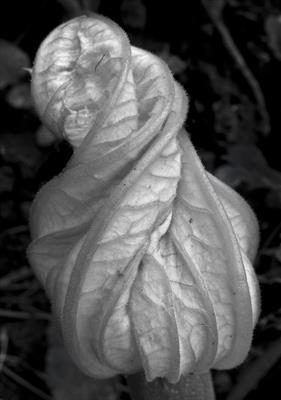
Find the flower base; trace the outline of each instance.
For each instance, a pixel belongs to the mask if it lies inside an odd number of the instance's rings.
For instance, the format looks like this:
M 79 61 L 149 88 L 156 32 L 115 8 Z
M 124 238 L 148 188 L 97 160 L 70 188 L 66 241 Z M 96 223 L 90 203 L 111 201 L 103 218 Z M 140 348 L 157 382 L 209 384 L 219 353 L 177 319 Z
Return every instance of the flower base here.
M 151 382 L 147 382 L 143 372 L 140 372 L 133 375 L 128 376 L 127 380 L 129 387 L 130 394 L 133 400 L 215 400 L 215 396 L 210 372 L 203 374 L 190 374 L 186 376 L 182 376 L 178 383 L 174 384 L 169 383 L 166 379 L 158 378 Z

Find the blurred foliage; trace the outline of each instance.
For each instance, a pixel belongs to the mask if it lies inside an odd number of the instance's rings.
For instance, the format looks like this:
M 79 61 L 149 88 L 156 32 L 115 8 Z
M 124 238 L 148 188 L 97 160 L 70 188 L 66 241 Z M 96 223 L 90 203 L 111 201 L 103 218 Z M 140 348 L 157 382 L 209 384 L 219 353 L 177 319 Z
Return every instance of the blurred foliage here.
M 272 50 L 275 57 L 281 61 L 281 15 L 274 16 L 269 15 L 265 22 L 265 27 L 267 35 L 268 43 Z
M 81 373 L 74 364 L 64 348 L 62 341 L 55 324 L 50 324 L 48 331 L 48 350 L 46 364 L 46 377 L 48 384 L 52 391 L 54 400 L 118 400 L 121 392 L 127 388 L 119 382 L 118 378 L 114 378 L 103 381 L 88 377 Z
M 279 0 L 192 0 L 184 3 L 176 0 L 166 5 L 159 0 L 151 2 L 147 0 L 82 0 L 14 0 L 0 4 L 0 215 L 1 222 L 0 283 L 1 295 L 0 302 L 0 397 L 6 400 L 65 398 L 70 396 L 69 388 L 78 372 L 74 371 L 60 343 L 49 330 L 50 309 L 44 293 L 27 263 L 25 252 L 29 242 L 28 219 L 29 207 L 38 189 L 61 170 L 71 155 L 71 148 L 64 142 L 58 143 L 51 132 L 41 125 L 34 112 L 30 92 L 29 72 L 36 50 L 45 36 L 58 24 L 72 17 L 89 12 L 98 12 L 114 20 L 126 30 L 132 43 L 155 53 L 167 62 L 173 73 L 189 95 L 190 105 L 186 126 L 206 168 L 240 192 L 252 206 L 258 216 L 261 232 L 261 243 L 256 265 L 262 293 L 262 314 L 254 336 L 253 347 L 246 362 L 238 369 L 213 373 L 218 399 L 239 400 L 251 400 L 271 394 L 271 399 L 279 399 L 280 386 L 281 350 L 280 338 L 281 324 L 281 165 L 279 140 L 281 129 L 281 5 Z M 102 385 L 86 381 L 80 374 L 78 387 L 87 394 L 98 392 L 92 398 L 129 398 L 124 381 L 119 380 Z M 7 27 L 6 21 L 14 21 L 17 14 L 22 18 Z
M 16 45 L 12 43 L 2 39 L 0 39 L 0 89 L 3 89 L 9 85 L 17 83 L 26 73 L 26 68 L 30 67 L 30 63 L 28 55 Z

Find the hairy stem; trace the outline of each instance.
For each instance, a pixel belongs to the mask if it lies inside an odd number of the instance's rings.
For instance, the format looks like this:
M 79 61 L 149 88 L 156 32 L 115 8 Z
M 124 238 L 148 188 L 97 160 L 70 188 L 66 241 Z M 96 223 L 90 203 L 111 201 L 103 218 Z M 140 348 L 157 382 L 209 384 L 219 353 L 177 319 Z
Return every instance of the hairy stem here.
M 128 376 L 127 379 L 131 396 L 133 400 L 215 400 L 215 396 L 210 372 L 201 375 L 197 374 L 182 376 L 179 382 L 175 384 L 169 383 L 166 379 L 158 378 L 151 382 L 147 382 L 142 371 L 133 375 Z

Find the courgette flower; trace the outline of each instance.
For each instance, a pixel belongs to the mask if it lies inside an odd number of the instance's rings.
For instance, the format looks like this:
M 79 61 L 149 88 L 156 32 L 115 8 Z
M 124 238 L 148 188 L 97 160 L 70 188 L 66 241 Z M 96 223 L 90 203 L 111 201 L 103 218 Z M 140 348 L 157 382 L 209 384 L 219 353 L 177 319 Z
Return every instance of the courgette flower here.
M 39 190 L 31 211 L 31 228 L 33 240 L 28 252 L 32 266 L 47 292 L 68 350 L 76 364 L 88 375 L 99 378 L 107 378 L 120 373 L 130 374 L 143 369 L 148 382 L 161 376 L 174 384 L 183 374 L 207 372 L 210 368 L 223 369 L 234 367 L 243 361 L 250 348 L 253 330 L 259 313 L 259 299 L 257 281 L 251 264 L 256 253 L 259 235 L 256 219 L 250 208 L 240 196 L 205 170 L 183 126 L 188 107 L 187 95 L 173 77 L 166 64 L 157 57 L 130 44 L 126 34 L 110 20 L 96 15 L 78 17 L 59 26 L 43 41 L 36 58 L 32 76 L 32 90 L 36 109 L 44 124 L 58 137 L 67 140 L 73 147 L 73 154 L 63 171 Z

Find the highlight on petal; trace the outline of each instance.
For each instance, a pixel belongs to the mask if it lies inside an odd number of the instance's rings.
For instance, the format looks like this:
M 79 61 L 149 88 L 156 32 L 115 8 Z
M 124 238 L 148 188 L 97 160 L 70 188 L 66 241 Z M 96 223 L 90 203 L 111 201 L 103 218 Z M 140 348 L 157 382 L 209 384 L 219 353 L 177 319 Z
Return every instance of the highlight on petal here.
M 56 134 L 64 136 L 74 146 L 79 145 L 87 134 L 102 111 L 103 107 L 108 104 L 122 77 L 120 73 L 124 68 L 124 64 L 128 58 L 130 49 L 125 35 L 118 26 L 102 18 L 96 19 L 84 17 L 80 17 L 63 24 L 56 29 L 43 41 L 37 54 L 32 74 L 32 91 L 37 110 L 44 123 Z
M 163 377 L 174 383 L 184 374 L 207 371 L 211 368 L 231 368 L 244 360 L 250 347 L 253 330 L 259 314 L 259 299 L 258 286 L 252 266 L 258 243 L 258 229 L 254 214 L 238 194 L 205 171 L 186 133 L 182 128 L 188 107 L 187 96 L 173 78 L 165 63 L 150 53 L 131 46 L 125 33 L 107 18 L 96 16 L 79 17 L 59 26 L 43 42 L 38 52 L 33 70 L 32 91 L 39 116 L 54 134 L 69 141 L 74 148 L 73 156 L 63 171 L 40 190 L 33 204 L 31 215 L 32 242 L 28 252 L 30 261 L 52 302 L 54 311 L 68 350 L 76 364 L 89 376 L 105 378 L 121 373 L 131 374 L 143 368 L 147 381 Z
M 182 135 L 180 139 L 183 152 L 183 161 L 182 178 L 180 182 L 174 213 L 175 220 L 171 230 L 178 246 L 191 260 L 190 267 L 201 276 L 213 307 L 218 335 L 218 344 L 213 366 L 217 368 L 227 368 L 232 367 L 242 362 L 246 355 L 251 343 L 253 329 L 258 315 L 258 304 L 257 283 L 249 267 L 250 263 L 246 253 L 253 254 L 258 236 L 257 225 L 253 214 L 243 200 L 235 193 L 230 197 L 232 190 L 227 188 L 205 172 L 200 161 L 188 139 Z M 241 215 L 248 215 L 244 222 Z M 232 204 L 227 202 L 233 197 Z M 240 221 L 234 223 L 238 217 Z

